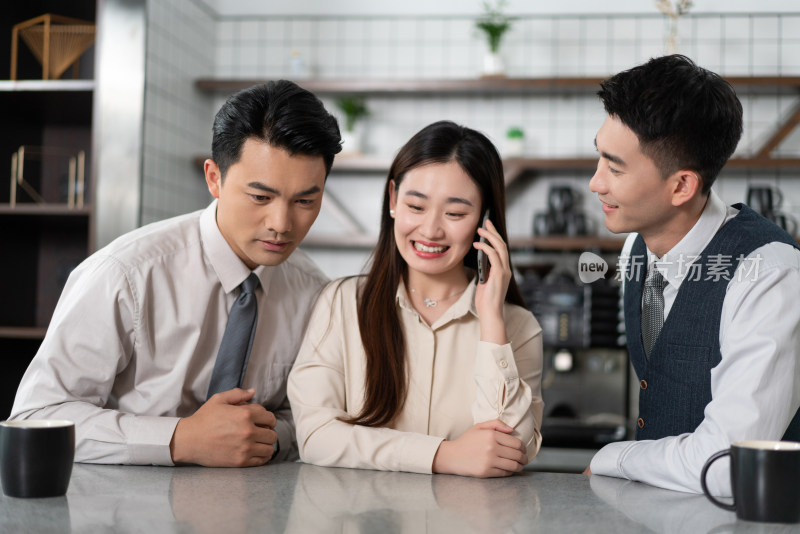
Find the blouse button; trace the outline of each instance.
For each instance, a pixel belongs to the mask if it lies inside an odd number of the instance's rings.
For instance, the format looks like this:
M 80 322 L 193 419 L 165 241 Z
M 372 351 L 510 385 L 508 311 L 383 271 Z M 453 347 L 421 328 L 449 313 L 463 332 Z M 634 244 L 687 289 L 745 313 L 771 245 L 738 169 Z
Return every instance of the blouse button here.
M 637 425 L 641 430 L 644 426 L 644 421 L 641 417 L 637 419 Z
M 507 368 L 508 366 L 508 364 L 506 360 L 500 360 L 499 362 L 499 366 L 502 368 Z
M 642 390 L 646 390 L 648 386 L 647 382 L 644 379 L 640 381 L 640 386 Z

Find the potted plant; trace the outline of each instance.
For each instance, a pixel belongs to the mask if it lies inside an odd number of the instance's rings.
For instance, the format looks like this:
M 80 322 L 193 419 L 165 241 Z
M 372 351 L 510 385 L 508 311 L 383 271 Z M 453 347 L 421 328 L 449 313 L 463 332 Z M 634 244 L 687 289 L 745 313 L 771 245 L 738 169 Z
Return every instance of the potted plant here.
M 519 127 L 513 126 L 508 129 L 506 133 L 505 152 L 504 157 L 522 157 L 524 153 L 524 131 Z
M 484 32 L 487 39 L 488 50 L 484 58 L 483 76 L 504 76 L 504 66 L 500 52 L 500 47 L 503 35 L 511 28 L 512 19 L 503 13 L 507 0 L 497 0 L 494 5 L 488 0 L 484 1 L 484 14 L 476 23 L 476 27 L 480 30 Z
M 356 124 L 363 118 L 370 114 L 363 97 L 355 96 L 346 96 L 340 98 L 336 101 L 336 105 L 345 115 L 344 129 L 342 132 L 342 154 L 359 154 L 361 151 L 361 139 L 360 132 L 356 132 Z

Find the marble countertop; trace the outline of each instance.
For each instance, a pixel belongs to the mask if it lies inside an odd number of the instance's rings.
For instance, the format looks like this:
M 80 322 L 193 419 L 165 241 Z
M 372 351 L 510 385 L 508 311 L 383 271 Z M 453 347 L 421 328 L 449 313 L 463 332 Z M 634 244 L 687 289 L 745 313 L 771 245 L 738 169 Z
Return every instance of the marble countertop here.
M 256 532 L 323 533 L 327 532 L 424 533 L 588 532 L 620 534 L 630 532 L 683 533 L 800 532 L 800 525 L 770 525 L 738 521 L 733 513 L 716 508 L 701 495 L 678 493 L 607 477 L 527 471 L 509 478 L 484 480 L 444 475 L 427 475 L 316 467 L 295 462 L 255 468 L 223 469 L 193 467 L 110 466 L 75 464 L 67 496 L 43 499 L 18 499 L 0 495 L 0 532 L 207 533 L 234 534 Z

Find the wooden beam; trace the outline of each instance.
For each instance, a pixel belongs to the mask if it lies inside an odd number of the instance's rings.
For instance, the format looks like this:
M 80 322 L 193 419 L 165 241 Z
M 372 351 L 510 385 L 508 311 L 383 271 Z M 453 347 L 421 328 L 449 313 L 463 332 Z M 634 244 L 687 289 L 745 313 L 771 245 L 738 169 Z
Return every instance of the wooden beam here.
M 794 110 L 781 125 L 773 135 L 769 137 L 760 150 L 756 154 L 755 159 L 763 159 L 770 158 L 772 151 L 776 149 L 785 138 L 788 137 L 800 122 L 800 101 L 795 106 Z
M 345 226 L 345 233 L 349 235 L 360 236 L 365 235 L 365 230 L 362 226 L 349 212 L 334 194 L 328 189 L 325 193 L 322 207 L 337 219 Z

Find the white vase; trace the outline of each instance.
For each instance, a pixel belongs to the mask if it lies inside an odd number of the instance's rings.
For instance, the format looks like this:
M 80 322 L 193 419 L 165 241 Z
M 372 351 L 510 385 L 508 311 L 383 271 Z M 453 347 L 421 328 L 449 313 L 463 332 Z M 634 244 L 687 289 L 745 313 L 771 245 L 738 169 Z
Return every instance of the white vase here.
M 505 75 L 505 68 L 502 56 L 497 52 L 487 51 L 484 57 L 482 75 L 486 77 L 497 77 Z
M 524 153 L 524 138 L 506 138 L 504 148 L 504 156 L 509 158 L 514 157 L 522 157 Z
M 341 155 L 360 155 L 362 150 L 361 143 L 361 133 L 356 130 L 353 131 L 341 130 L 342 146 Z
M 680 41 L 680 37 L 678 27 L 679 17 L 670 17 L 667 23 L 667 27 L 664 38 L 664 52 L 666 55 L 670 55 L 679 53 Z

